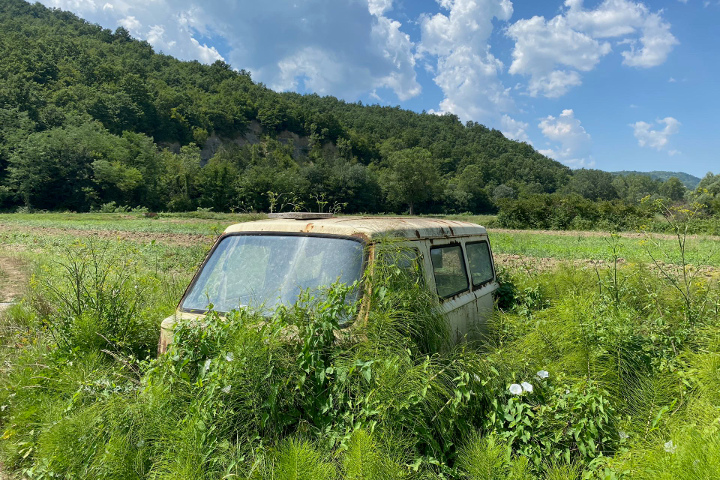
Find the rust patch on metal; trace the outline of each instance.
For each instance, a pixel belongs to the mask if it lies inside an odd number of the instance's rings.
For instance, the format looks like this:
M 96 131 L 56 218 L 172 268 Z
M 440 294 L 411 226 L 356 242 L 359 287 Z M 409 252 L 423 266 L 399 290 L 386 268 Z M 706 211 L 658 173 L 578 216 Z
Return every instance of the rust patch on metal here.
M 358 232 L 352 234 L 351 237 L 358 238 L 362 239 L 363 241 L 368 242 L 369 241 L 369 237 L 367 234 Z

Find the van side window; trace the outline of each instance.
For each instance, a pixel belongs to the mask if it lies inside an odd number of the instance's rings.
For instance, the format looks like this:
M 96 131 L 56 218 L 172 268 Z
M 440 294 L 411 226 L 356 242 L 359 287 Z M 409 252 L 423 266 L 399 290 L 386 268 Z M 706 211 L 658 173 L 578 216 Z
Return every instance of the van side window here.
M 447 298 L 467 290 L 469 286 L 462 250 L 459 245 L 451 245 L 447 246 L 435 247 L 431 249 L 431 259 L 436 286 L 438 295 L 442 298 Z
M 473 286 L 479 286 L 492 280 L 494 276 L 488 243 L 484 241 L 466 244 L 466 249 Z

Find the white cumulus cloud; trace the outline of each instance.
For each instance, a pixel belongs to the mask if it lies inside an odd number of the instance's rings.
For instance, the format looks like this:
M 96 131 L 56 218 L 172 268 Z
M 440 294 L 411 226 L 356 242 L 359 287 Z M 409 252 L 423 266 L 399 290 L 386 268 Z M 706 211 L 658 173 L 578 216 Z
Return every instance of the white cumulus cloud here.
M 392 8 L 392 4 L 393 0 L 368 0 L 368 6 L 369 12 L 373 15 L 378 16 L 382 16 L 386 12 Z
M 504 136 L 511 139 L 532 144 L 529 137 L 526 132 L 528 127 L 528 123 L 516 120 L 505 114 L 501 118 L 501 130 Z
M 575 168 L 594 166 L 595 162 L 590 155 L 591 137 L 582 126 L 580 120 L 575 118 L 573 109 L 564 109 L 558 118 L 550 115 L 541 120 L 538 126 L 545 137 L 555 144 L 554 147 L 538 151 L 545 155 Z
M 678 133 L 681 123 L 676 119 L 672 117 L 656 120 L 655 124 L 648 123 L 643 121 L 639 121 L 630 125 L 633 129 L 635 137 L 638 141 L 639 146 L 644 147 L 649 147 L 658 150 L 663 150 L 668 144 L 670 136 Z M 680 153 L 673 149 L 670 154 L 672 155 Z M 658 129 L 654 129 L 655 126 L 660 127 L 664 124 L 664 128 Z
M 548 20 L 538 16 L 517 21 L 507 29 L 507 35 L 515 41 L 509 73 L 529 76 L 528 93 L 532 96 L 542 95 L 553 98 L 564 95 L 569 89 L 582 83 L 580 72 L 592 71 L 603 58 L 613 50 L 610 40 L 614 40 L 621 51 L 624 66 L 648 68 L 662 64 L 678 42 L 670 31 L 670 24 L 664 21 L 660 12 L 652 12 L 642 3 L 629 0 L 605 0 L 594 9 L 584 9 L 583 0 L 565 0 L 563 12 Z
M 564 16 L 558 16 L 548 21 L 538 16 L 525 20 L 520 20 L 508 28 L 507 33 L 515 42 L 513 53 L 513 61 L 508 72 L 512 74 L 530 74 L 529 93 L 533 96 L 542 94 L 548 97 L 558 97 L 566 93 L 569 88 L 580 84 L 581 80 L 578 71 L 588 71 L 593 69 L 604 55 L 611 51 L 610 43 L 600 42 L 588 35 L 574 30 Z
M 208 64 L 212 63 L 218 60 L 224 61 L 224 59 L 219 53 L 215 47 L 210 47 L 205 44 L 202 44 L 194 38 L 191 37 L 190 40 L 197 50 L 199 59 L 202 62 Z
M 134 35 L 138 35 L 140 30 L 142 26 L 141 22 L 137 20 L 134 16 L 129 16 L 124 18 L 123 18 L 118 21 L 119 25 L 127 29 L 130 33 Z
M 628 66 L 648 68 L 660 65 L 664 62 L 675 45 L 679 43 L 675 37 L 670 33 L 670 24 L 662 21 L 661 17 L 657 14 L 652 14 L 647 20 L 642 30 L 643 33 L 640 39 L 640 48 L 636 48 L 635 43 L 630 44 L 632 49 L 622 52 L 624 59 L 623 63 Z
M 393 0 L 322 0 L 255 2 L 223 0 L 202 3 L 190 0 L 112 0 L 106 4 L 106 0 L 40 0 L 46 5 L 72 11 L 92 22 L 111 28 L 124 25 L 135 37 L 148 41 L 157 50 L 184 60 L 198 60 L 207 64 L 226 58 L 233 67 L 250 71 L 254 79 L 280 89 L 298 88 L 302 83 L 308 89 L 353 100 L 373 89 L 390 89 L 402 101 L 419 94 L 421 90 L 415 71 L 415 46 L 403 29 L 402 23 L 387 16 L 393 7 Z
M 430 67 L 435 73 L 434 81 L 442 90 L 444 97 L 439 106 L 440 113 L 448 112 L 456 114 L 463 120 L 474 120 L 494 123 L 499 121 L 502 113 L 512 108 L 513 104 L 509 89 L 504 87 L 498 76 L 505 66 L 490 51 L 488 40 L 493 30 L 493 18 L 503 21 L 509 20 L 513 12 L 512 3 L 507 0 L 439 0 L 440 6 L 448 12 L 421 17 L 421 42 L 418 49 L 421 55 L 434 57 L 435 65 Z

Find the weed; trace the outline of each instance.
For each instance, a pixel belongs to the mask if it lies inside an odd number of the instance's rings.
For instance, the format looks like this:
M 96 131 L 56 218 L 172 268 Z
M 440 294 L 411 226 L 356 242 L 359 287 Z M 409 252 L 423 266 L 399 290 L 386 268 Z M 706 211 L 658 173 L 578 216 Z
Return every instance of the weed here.
M 717 410 L 720 352 L 717 286 L 711 278 L 693 285 L 693 321 L 685 321 L 686 301 L 657 269 L 623 262 L 643 248 L 623 237 L 587 241 L 568 237 L 567 245 L 594 252 L 606 263 L 587 270 L 563 263 L 547 271 L 504 272 L 515 293 L 488 328 L 490 341 L 479 350 L 468 344 L 450 348 L 445 321 L 417 273 L 418 259 L 391 241 L 372 251 L 378 261 L 357 286 L 336 285 L 311 297 L 306 291 L 295 306 L 261 314 L 246 309 L 179 322 L 169 353 L 152 359 L 159 320 L 172 311 L 182 285 L 202 257 L 203 250 L 113 241 L 76 244 L 68 238 L 9 233 L 8 243 L 30 244 L 60 258 L 37 270 L 29 297 L 8 311 L 2 322 L 3 341 L 0 397 L 1 453 L 4 465 L 28 478 L 350 478 L 354 479 L 417 478 L 715 478 L 718 474 Z M 530 246 L 546 253 L 554 248 L 546 238 Z M 357 318 L 352 336 L 342 326 L 347 318 Z M 357 290 L 367 293 L 359 305 L 352 301 Z M 172 283 L 171 266 L 182 281 Z M 696 256 L 688 242 L 688 263 Z

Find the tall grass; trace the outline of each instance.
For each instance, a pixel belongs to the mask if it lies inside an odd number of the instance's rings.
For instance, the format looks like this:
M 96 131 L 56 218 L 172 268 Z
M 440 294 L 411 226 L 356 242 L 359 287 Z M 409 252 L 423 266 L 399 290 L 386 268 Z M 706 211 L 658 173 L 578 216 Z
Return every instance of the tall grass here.
M 643 266 L 601 267 L 596 271 L 562 266 L 551 272 L 505 273 L 516 298 L 492 318 L 482 350 L 466 345 L 451 347 L 437 301 L 410 267 L 401 269 L 393 259 L 405 253 L 390 241 L 373 252 L 379 259 L 361 282 L 353 286 L 334 285 L 321 295 L 304 294 L 293 308 L 280 308 L 269 317 L 245 309 L 222 316 L 213 312 L 200 321 L 179 322 L 169 353 L 154 359 L 157 326 L 179 293 L 160 286 L 164 273 L 132 262 L 144 258 L 141 251 L 114 252 L 103 245 L 77 245 L 56 263 L 38 270 L 28 298 L 2 318 L 5 331 L 0 396 L 3 464 L 29 478 L 349 478 L 353 479 L 426 478 L 714 478 L 720 467 L 718 433 L 720 333 L 717 286 L 711 281 L 691 285 L 706 297 L 702 315 L 687 316 L 667 280 Z M 341 329 L 340 323 L 359 313 L 354 329 Z M 361 304 L 351 303 L 356 288 L 366 292 Z

